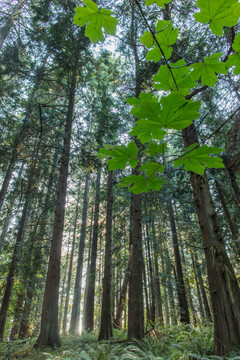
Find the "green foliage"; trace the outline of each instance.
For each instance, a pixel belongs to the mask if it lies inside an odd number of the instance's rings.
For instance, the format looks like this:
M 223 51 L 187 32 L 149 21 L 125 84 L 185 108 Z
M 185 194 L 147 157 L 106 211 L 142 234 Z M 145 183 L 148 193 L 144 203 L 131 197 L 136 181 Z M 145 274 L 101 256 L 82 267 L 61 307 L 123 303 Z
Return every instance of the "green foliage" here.
M 179 166 L 184 165 L 186 171 L 192 171 L 201 175 L 203 175 L 206 167 L 213 168 L 224 168 L 221 158 L 215 157 L 210 157 L 209 154 L 218 154 L 225 150 L 220 148 L 214 147 L 210 147 L 206 145 L 203 145 L 196 148 L 199 145 L 196 143 L 186 148 L 187 153 L 178 159 L 173 162 L 175 167 Z
M 113 170 L 120 169 L 124 170 L 128 162 L 133 168 L 135 168 L 138 162 L 138 149 L 134 141 L 133 141 L 128 144 L 128 146 L 123 145 L 117 146 L 110 145 L 106 145 L 105 148 L 100 149 L 98 153 L 99 158 L 112 158 L 108 160 L 109 167 L 109 170 Z
M 205 24 L 209 22 L 210 24 L 209 26 L 213 33 L 217 35 L 223 35 L 223 26 L 231 27 L 237 24 L 240 14 L 240 3 L 236 0 L 198 0 L 197 5 L 201 10 L 201 12 L 194 14 L 195 19 L 199 22 Z
M 155 329 L 155 336 L 151 336 L 140 341 L 135 339 L 131 342 L 124 341 L 125 335 L 119 331 L 115 333 L 120 341 L 116 340 L 109 341 L 97 342 L 97 338 L 95 333 L 84 333 L 81 337 L 68 335 L 61 337 L 62 347 L 54 350 L 50 348 L 35 349 L 33 345 L 36 339 L 24 340 L 17 340 L 2 344 L 2 355 L 4 359 L 8 359 L 55 360 L 146 360 L 190 360 L 188 358 L 206 360 L 221 360 L 223 357 L 213 356 L 213 349 L 214 337 L 213 335 L 213 327 L 191 328 L 182 325 L 180 326 L 162 327 L 159 329 Z M 239 359 L 239 352 L 235 352 L 225 360 L 235 360 Z
M 227 62 L 227 66 L 230 67 L 235 66 L 234 73 L 236 75 L 240 74 L 240 33 L 238 33 L 235 38 L 233 43 L 232 47 L 236 53 L 232 55 L 230 55 L 228 60 Z
M 167 4 L 171 2 L 173 0 L 145 0 L 145 2 L 147 6 L 151 5 L 155 3 L 160 7 L 165 8 L 165 4 Z
M 185 99 L 184 95 L 178 92 L 173 92 L 167 96 L 163 96 L 159 102 L 157 98 L 150 94 L 140 93 L 140 100 L 136 99 L 135 107 L 131 111 L 131 113 L 141 120 L 137 121 L 137 126 L 141 126 L 142 131 L 145 127 L 147 130 L 154 129 L 173 129 L 180 130 L 186 127 L 192 123 L 194 119 L 198 118 L 199 115 L 198 110 L 200 106 L 200 102 L 189 101 Z M 154 134 L 151 135 L 154 137 Z
M 186 63 L 183 59 L 174 63 L 170 63 L 169 65 L 173 73 L 171 74 L 167 65 L 162 65 L 157 74 L 153 78 L 155 82 L 154 87 L 158 90 L 171 91 L 175 91 L 179 90 L 183 95 L 189 94 L 189 89 L 195 86 L 197 84 L 193 80 L 189 74 L 190 68 L 186 67 Z M 177 89 L 176 87 L 177 84 Z
M 194 81 L 196 81 L 200 78 L 201 78 L 201 82 L 203 85 L 212 86 L 216 83 L 218 79 L 216 73 L 221 74 L 226 74 L 227 72 L 227 68 L 226 64 L 218 61 L 222 54 L 223 53 L 220 53 L 216 54 L 212 54 L 211 56 L 207 57 L 204 59 L 204 63 L 197 63 L 190 65 L 193 69 L 192 73 L 191 71 L 191 76 Z
M 117 19 L 111 16 L 113 12 L 109 10 L 103 8 L 99 10 L 97 4 L 90 0 L 84 0 L 86 7 L 79 6 L 75 10 L 76 13 L 74 17 L 73 23 L 81 27 L 87 24 L 85 34 L 93 43 L 96 43 L 104 40 L 104 36 L 102 30 L 103 27 L 107 34 L 114 35 L 116 31 L 116 26 L 118 23 Z
M 122 178 L 120 184 L 117 186 L 122 187 L 129 187 L 131 188 L 127 189 L 135 194 L 138 194 L 149 191 L 149 189 L 157 191 L 159 191 L 165 182 L 163 178 L 155 176 L 151 176 L 147 178 L 142 175 L 133 175 Z M 159 169 L 161 168 L 161 165 L 158 165 Z
M 172 56 L 172 50 L 171 46 L 176 42 L 178 34 L 178 29 L 173 30 L 173 26 L 171 23 L 171 21 L 159 20 L 156 27 L 156 32 L 155 36 L 157 40 L 158 44 L 156 42 L 153 38 L 152 34 L 149 32 L 145 32 L 144 35 L 140 36 L 140 42 L 148 48 L 150 49 L 146 57 L 147 60 L 152 60 L 155 62 L 159 61 L 163 55 L 158 45 L 159 43 L 162 50 L 167 60 Z

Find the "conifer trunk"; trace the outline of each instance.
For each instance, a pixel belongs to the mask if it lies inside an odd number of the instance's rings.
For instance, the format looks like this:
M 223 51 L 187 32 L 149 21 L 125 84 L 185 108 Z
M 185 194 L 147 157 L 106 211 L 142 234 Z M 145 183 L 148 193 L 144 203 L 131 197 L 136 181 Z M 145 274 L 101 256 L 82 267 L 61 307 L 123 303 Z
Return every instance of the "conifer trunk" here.
M 234 345 L 240 348 L 240 291 L 233 268 L 228 258 L 224 244 L 223 238 L 218 229 L 216 215 L 206 175 L 202 176 L 191 172 L 190 176 L 195 204 L 197 209 L 198 219 L 201 231 L 203 244 L 206 258 L 209 287 L 213 311 L 215 346 L 215 354 L 222 356 L 228 355 Z M 198 142 L 197 134 L 194 123 L 187 128 L 183 130 L 184 143 L 186 147 Z
M 121 288 L 119 301 L 114 322 L 114 327 L 118 329 L 121 329 L 122 325 L 122 316 L 125 305 L 126 299 L 127 289 L 128 287 L 131 270 L 132 264 L 132 250 L 130 250 L 128 262 Z
M 74 292 L 73 302 L 72 309 L 70 327 L 70 332 L 78 334 L 79 330 L 80 316 L 80 304 L 81 300 L 82 280 L 83 259 L 85 244 L 86 232 L 87 216 L 88 200 L 89 178 L 90 176 L 88 172 L 86 175 L 85 184 L 84 196 L 83 203 L 82 218 L 80 238 L 78 252 L 77 270 L 76 274 Z
M 112 184 L 113 174 L 111 170 L 108 173 L 107 198 L 107 206 L 106 227 L 105 250 L 104 273 L 103 286 L 102 301 L 101 322 L 99 335 L 98 340 L 108 339 L 112 337 L 113 333 L 112 324 L 112 295 L 111 291 L 112 275 L 112 220 L 113 198 L 113 193 Z
M 186 295 L 184 282 L 183 277 L 182 266 L 180 254 L 179 249 L 177 233 L 176 228 L 172 202 L 171 197 L 168 201 L 168 211 L 171 228 L 173 245 L 174 254 L 176 269 L 176 276 L 178 300 L 179 304 L 180 314 L 180 321 L 183 323 L 188 324 L 190 323 L 188 305 Z
M 76 68 L 72 76 L 69 96 L 68 109 L 66 118 L 64 140 L 62 152 L 60 172 L 57 188 L 57 197 L 54 218 L 53 231 L 51 245 L 49 262 L 43 302 L 40 334 L 35 345 L 36 347 L 45 346 L 57 347 L 61 346 L 59 334 L 58 317 L 59 282 L 60 280 L 60 268 L 61 252 L 64 220 L 66 196 L 67 187 L 68 169 L 70 154 L 71 133 L 73 120 L 74 104 L 74 100 L 76 85 L 77 72 Z
M 95 207 L 94 214 L 93 235 L 92 240 L 91 257 L 87 284 L 86 287 L 86 312 L 85 316 L 84 329 L 87 331 L 92 331 L 94 327 L 94 304 L 95 292 L 96 270 L 97 247 L 98 243 L 98 224 L 99 216 L 100 194 L 100 186 L 101 172 L 101 168 L 99 168 L 97 173 L 96 184 Z

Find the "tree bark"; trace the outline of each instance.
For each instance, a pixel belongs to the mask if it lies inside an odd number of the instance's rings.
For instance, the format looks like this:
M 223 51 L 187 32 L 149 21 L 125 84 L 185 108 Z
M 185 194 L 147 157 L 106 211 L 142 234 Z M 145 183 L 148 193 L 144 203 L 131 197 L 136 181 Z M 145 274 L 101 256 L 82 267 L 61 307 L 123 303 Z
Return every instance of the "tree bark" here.
M 0 341 L 4 340 L 3 339 L 4 329 L 6 321 L 8 309 L 14 283 L 14 279 L 16 270 L 20 260 L 21 251 L 24 235 L 24 230 L 27 218 L 28 211 L 30 202 L 30 197 L 35 179 L 35 172 L 41 140 L 41 135 L 38 142 L 37 147 L 34 152 L 36 153 L 33 158 L 32 163 L 30 168 L 28 185 L 25 196 L 25 200 L 21 217 L 19 223 L 19 225 L 16 242 L 14 248 L 12 259 L 7 279 L 4 295 L 2 300 L 2 304 L 0 312 Z
M 74 293 L 72 309 L 70 327 L 70 332 L 77 334 L 79 333 L 80 317 L 80 306 L 81 300 L 82 280 L 83 259 L 85 244 L 86 232 L 87 216 L 88 200 L 89 178 L 90 177 L 89 173 L 86 174 L 85 185 L 83 204 L 82 217 L 80 239 L 78 251 L 78 256 L 77 269 L 75 281 Z
M 60 280 L 60 268 L 61 252 L 63 231 L 65 210 L 66 195 L 67 187 L 68 169 L 70 154 L 71 133 L 73 120 L 74 104 L 74 100 L 76 85 L 77 72 L 76 68 L 72 76 L 69 96 L 68 109 L 66 118 L 64 140 L 62 152 L 60 174 L 57 189 L 57 195 L 54 219 L 53 230 L 47 276 L 42 309 L 41 328 L 40 334 L 35 345 L 36 347 L 45 346 L 57 347 L 61 346 L 59 334 L 58 317 L 59 282 Z
M 77 201 L 75 213 L 74 225 L 73 232 L 72 246 L 70 258 L 69 268 L 67 285 L 66 294 L 65 304 L 63 322 L 62 329 L 64 334 L 66 331 L 67 318 L 69 302 L 70 293 L 71 283 L 72 273 L 73 259 L 75 247 L 76 233 L 78 217 L 79 206 L 80 192 L 80 186 L 81 184 L 79 180 L 79 185 Z
M 87 331 L 92 331 L 94 327 L 94 306 L 95 290 L 96 260 L 97 256 L 98 234 L 98 224 L 99 216 L 100 194 L 100 188 L 101 168 L 99 168 L 97 173 L 96 184 L 95 206 L 94 215 L 93 234 L 92 243 L 91 256 L 91 260 L 86 291 L 86 310 L 84 328 Z
M 176 270 L 176 282 L 178 298 L 180 313 L 180 321 L 183 323 L 188 324 L 190 323 L 188 305 L 186 295 L 184 282 L 183 277 L 181 258 L 180 256 L 178 240 L 176 229 L 174 214 L 173 209 L 172 202 L 171 198 L 167 201 L 168 207 L 168 211 L 171 228 L 174 254 Z
M 112 171 L 108 171 L 107 200 L 107 205 L 106 228 L 105 258 L 104 265 L 104 273 L 103 286 L 102 301 L 101 320 L 100 331 L 99 335 L 98 340 L 108 339 L 112 337 L 113 333 L 112 322 L 112 295 L 111 291 L 112 277 L 112 221 L 113 199 L 113 191 L 112 187 L 113 187 L 112 183 L 113 175 Z
M 220 356 L 224 356 L 228 355 L 234 345 L 240 347 L 240 292 L 235 273 L 229 260 L 227 255 L 222 236 L 218 230 L 216 215 L 207 179 L 205 175 L 202 176 L 195 173 L 190 172 L 190 176 L 195 204 L 197 209 L 198 219 L 201 231 L 203 244 L 206 258 L 207 265 L 208 279 L 213 311 L 214 324 L 215 354 Z M 194 123 L 187 128 L 183 130 L 184 143 L 186 147 L 198 142 L 197 134 Z
M 129 282 L 132 265 L 132 250 L 130 250 L 128 262 L 124 278 L 122 284 L 120 293 L 120 297 L 116 313 L 116 316 L 114 322 L 114 327 L 118 329 L 121 329 L 122 325 L 122 316 L 125 305 L 126 299 L 127 290 Z

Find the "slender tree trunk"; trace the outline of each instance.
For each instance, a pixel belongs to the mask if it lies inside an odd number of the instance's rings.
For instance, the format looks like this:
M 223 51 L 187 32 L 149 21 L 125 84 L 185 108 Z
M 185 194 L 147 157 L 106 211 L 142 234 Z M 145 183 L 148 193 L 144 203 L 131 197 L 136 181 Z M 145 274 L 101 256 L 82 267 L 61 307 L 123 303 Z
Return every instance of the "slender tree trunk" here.
M 35 170 L 38 157 L 38 154 L 41 141 L 41 135 L 38 143 L 36 151 L 35 149 L 36 154 L 33 160 L 30 168 L 28 185 L 25 196 L 25 200 L 21 217 L 19 224 L 19 227 L 16 241 L 14 249 L 11 263 L 7 279 L 5 291 L 2 301 L 2 304 L 0 312 L 0 341 L 4 340 L 3 339 L 4 328 L 5 326 L 8 309 L 14 283 L 14 279 L 16 270 L 20 260 L 21 250 L 24 234 L 24 229 L 27 218 L 28 211 L 30 202 L 30 197 L 35 179 Z
M 95 288 L 96 262 L 97 254 L 98 232 L 99 209 L 100 199 L 100 188 L 101 168 L 99 168 L 97 173 L 96 184 L 95 208 L 94 215 L 93 236 L 92 241 L 91 260 L 86 291 L 86 311 L 84 329 L 88 331 L 92 331 L 94 327 L 94 308 Z
M 68 243 L 66 259 L 65 267 L 64 268 L 64 272 L 62 280 L 61 295 L 59 307 L 59 327 L 61 328 L 62 317 L 64 310 L 64 298 L 66 282 L 67 274 L 67 270 L 69 267 L 69 259 L 70 243 Z
M 16 340 L 18 336 L 19 326 L 22 315 L 23 306 L 24 302 L 24 291 L 23 293 L 22 291 L 17 294 L 17 300 L 15 306 L 14 312 L 14 316 L 13 323 L 10 335 L 10 339 L 12 340 Z
M 203 300 L 204 307 L 207 321 L 211 323 L 212 321 L 212 317 L 208 301 L 205 288 L 203 281 L 202 274 L 201 270 L 200 265 L 198 262 L 198 260 L 196 254 L 195 255 L 195 262 L 196 266 L 197 274 L 199 280 L 200 288 Z
M 34 106 L 34 102 L 36 97 L 39 86 L 41 82 L 48 55 L 46 55 L 42 65 L 39 69 L 39 76 L 35 80 L 27 106 L 25 115 L 23 123 L 19 132 L 14 139 L 12 156 L 11 157 L 9 164 L 0 192 L 0 214 L 2 209 L 2 208 L 7 191 L 12 177 L 13 171 L 19 155 L 21 149 L 21 145 L 27 135 L 29 124 L 32 114 Z
M 60 174 L 57 189 L 57 196 L 54 220 L 49 262 L 42 309 L 41 328 L 40 334 L 35 345 L 36 347 L 45 346 L 61 346 L 59 334 L 58 317 L 59 282 L 60 280 L 60 268 L 61 252 L 64 220 L 66 196 L 67 187 L 68 169 L 70 154 L 71 133 L 73 120 L 74 104 L 74 100 L 76 85 L 77 71 L 75 70 L 72 76 L 69 98 L 68 108 L 65 127 L 64 142 L 62 152 Z
M 79 330 L 80 320 L 80 306 L 81 300 L 82 280 L 83 258 L 84 252 L 86 233 L 87 216 L 88 200 L 89 178 L 90 176 L 89 173 L 86 174 L 84 196 L 83 203 L 82 219 L 80 238 L 78 253 L 77 271 L 76 274 L 74 292 L 73 302 L 72 309 L 70 327 L 70 332 L 78 334 Z
M 186 295 L 184 282 L 183 277 L 182 266 L 180 254 L 179 250 L 178 239 L 176 229 L 174 214 L 173 210 L 172 201 L 170 198 L 168 201 L 168 211 L 171 228 L 174 254 L 176 269 L 176 280 L 178 299 L 180 311 L 180 320 L 182 323 L 189 324 L 190 322 L 189 317 L 189 313 Z
M 72 273 L 73 259 L 75 247 L 76 233 L 78 217 L 79 206 L 80 192 L 80 185 L 78 191 L 78 195 L 75 213 L 74 226 L 73 233 L 72 246 L 70 258 L 69 270 L 68 277 L 66 295 L 65 306 L 64 310 L 63 325 L 62 324 L 63 333 L 67 332 L 66 331 L 67 318 L 69 302 L 70 293 L 71 283 Z
M 155 293 L 154 278 L 152 262 L 151 255 L 150 243 L 149 228 L 148 223 L 146 223 L 146 237 L 147 253 L 149 268 L 150 283 L 151 295 L 150 315 L 150 319 L 154 324 L 155 320 L 155 312 L 156 308 L 155 299 Z M 145 215 L 147 218 L 147 213 L 146 204 L 145 205 Z
M 206 176 L 202 176 L 195 173 L 190 172 L 190 176 L 197 213 L 203 241 L 207 265 L 208 279 L 213 311 L 214 325 L 215 349 L 215 353 L 220 356 L 224 356 L 228 355 L 234 345 L 240 347 L 240 292 L 235 273 L 229 260 L 227 255 L 222 236 L 219 232 L 215 211 Z M 186 147 L 198 142 L 197 134 L 194 123 L 187 128 L 183 130 L 183 135 L 185 146 Z
M 143 296 L 143 286 L 142 282 L 144 265 L 143 261 L 142 240 L 142 200 L 140 194 L 133 194 L 133 222 L 132 241 L 133 261 L 129 284 L 128 318 L 128 339 L 135 338 L 140 339 L 144 337 L 144 319 Z M 136 43 L 136 24 L 134 4 L 132 2 L 131 7 L 132 16 L 131 23 L 131 35 L 132 45 L 131 45 L 134 56 L 135 66 L 135 97 L 138 97 L 140 93 L 141 78 L 140 71 L 140 61 L 139 61 Z M 141 166 L 141 159 L 139 153 L 139 163 L 133 171 L 133 175 L 139 175 L 139 170 Z M 140 152 L 141 145 L 139 140 L 135 138 L 135 142 L 138 147 Z
M 191 253 L 192 262 L 192 266 L 194 270 L 195 283 L 196 283 L 197 294 L 199 306 L 200 318 L 203 322 L 204 324 L 206 316 L 204 312 L 203 306 L 203 302 L 200 290 L 199 280 L 198 276 L 195 262 L 194 257 L 192 251 L 190 251 Z
M 121 288 L 120 297 L 116 313 L 116 316 L 114 322 L 114 327 L 120 329 L 121 329 L 122 325 L 122 316 L 125 305 L 126 299 L 127 290 L 129 282 L 132 265 L 132 251 L 130 250 L 128 262 L 124 278 L 122 284 Z
M 7 18 L 5 23 L 0 29 L 0 49 L 1 49 L 10 31 L 15 19 L 18 15 L 19 14 L 21 9 L 27 1 L 25 0 L 19 0 L 17 4 L 14 7 L 11 14 L 9 14 L 8 18 Z
M 160 278 L 158 262 L 158 252 L 159 254 L 156 236 L 154 221 L 154 219 L 152 219 L 152 227 L 153 245 L 154 265 L 155 274 L 154 275 L 154 283 L 156 298 L 156 322 L 160 324 L 161 325 L 163 325 L 163 315 L 162 302 L 162 298 L 160 284 Z
M 100 331 L 99 335 L 98 340 L 108 339 L 112 337 L 113 333 L 112 324 L 112 295 L 111 291 L 112 279 L 112 218 L 113 200 L 113 196 L 112 181 L 113 175 L 112 171 L 108 171 L 108 183 L 107 187 L 108 191 L 107 196 L 107 206 L 106 229 L 105 257 L 104 268 L 103 290 L 102 297 L 102 303 L 101 320 Z

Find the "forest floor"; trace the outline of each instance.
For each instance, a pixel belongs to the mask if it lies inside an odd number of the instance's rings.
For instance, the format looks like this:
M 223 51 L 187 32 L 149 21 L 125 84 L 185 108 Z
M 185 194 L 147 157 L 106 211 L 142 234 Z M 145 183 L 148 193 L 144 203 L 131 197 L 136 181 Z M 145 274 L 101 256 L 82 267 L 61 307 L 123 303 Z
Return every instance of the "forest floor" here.
M 5 342 L 0 345 L 0 359 L 3 360 L 27 359 L 32 360 L 71 360 L 75 359 L 84 360 L 135 360 L 139 359 L 150 360 L 205 360 L 210 359 L 221 360 L 224 358 L 213 355 L 213 329 L 209 327 L 195 328 L 188 328 L 181 326 L 175 326 L 173 327 L 161 328 L 161 330 L 156 330 L 142 341 L 134 341 L 130 342 L 126 340 L 126 333 L 118 331 L 114 331 L 114 338 L 109 341 L 105 341 L 97 342 L 97 333 L 85 333 L 81 336 L 72 336 L 70 335 L 61 337 L 62 347 L 55 349 L 47 348 L 35 349 L 33 346 L 37 338 Z M 240 360 L 240 352 L 233 351 L 227 359 L 236 360 Z

